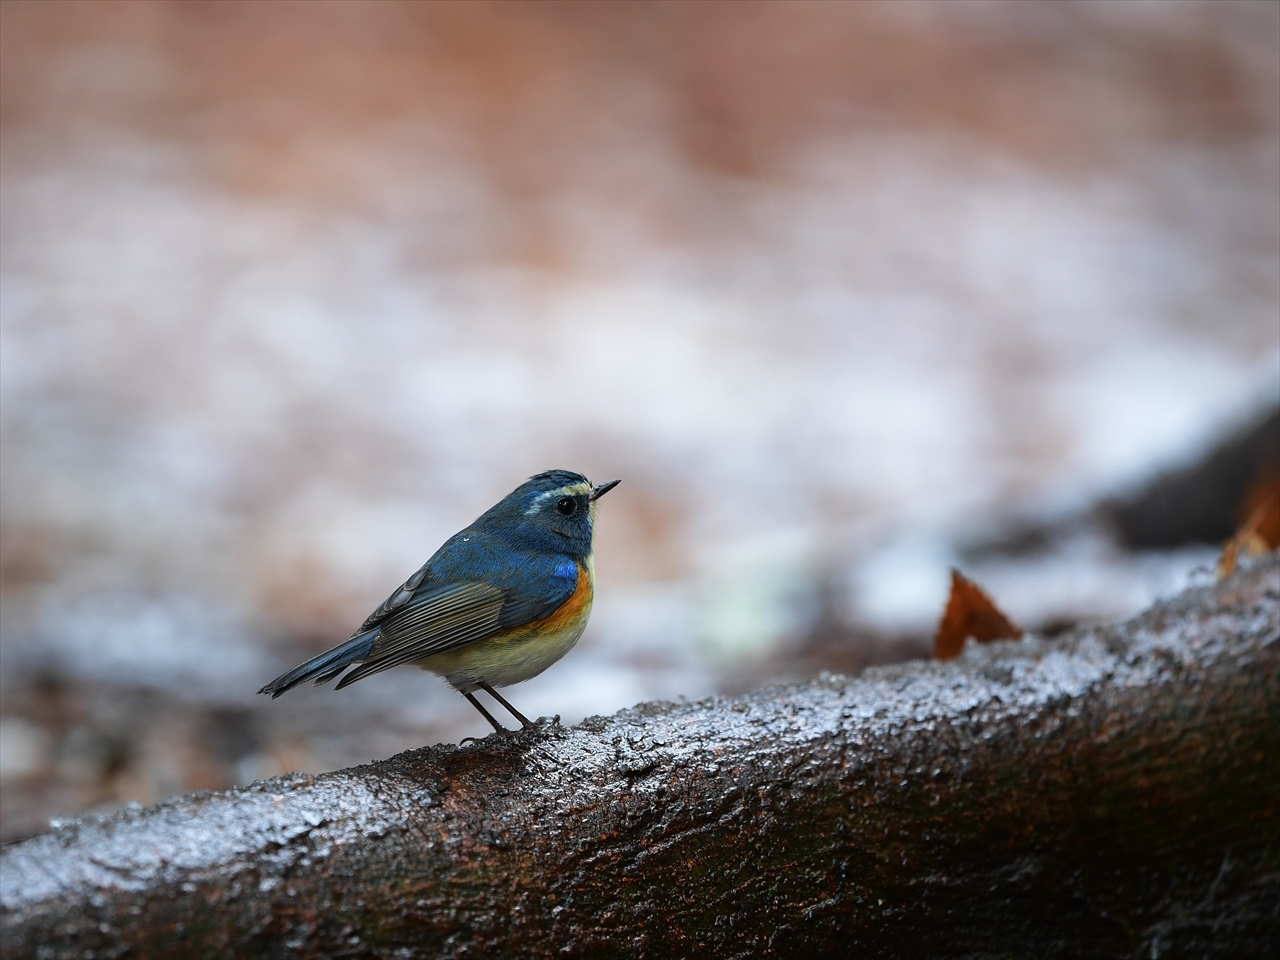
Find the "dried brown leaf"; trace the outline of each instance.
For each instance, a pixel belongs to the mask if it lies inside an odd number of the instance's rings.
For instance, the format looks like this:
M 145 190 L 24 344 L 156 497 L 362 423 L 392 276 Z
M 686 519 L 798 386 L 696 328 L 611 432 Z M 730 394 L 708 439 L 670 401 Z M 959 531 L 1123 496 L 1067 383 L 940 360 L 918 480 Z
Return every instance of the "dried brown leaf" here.
M 1280 473 L 1273 469 L 1264 472 L 1250 488 L 1243 500 L 1248 511 L 1247 518 L 1237 532 L 1225 546 L 1218 562 L 1218 580 L 1224 579 L 1233 572 L 1241 555 L 1258 556 L 1280 548 Z
M 950 596 L 936 635 L 934 645 L 934 658 L 941 660 L 951 659 L 959 655 L 967 639 L 971 637 L 980 643 L 1003 639 L 1017 639 L 1023 632 L 1009 620 L 977 585 L 953 568 Z

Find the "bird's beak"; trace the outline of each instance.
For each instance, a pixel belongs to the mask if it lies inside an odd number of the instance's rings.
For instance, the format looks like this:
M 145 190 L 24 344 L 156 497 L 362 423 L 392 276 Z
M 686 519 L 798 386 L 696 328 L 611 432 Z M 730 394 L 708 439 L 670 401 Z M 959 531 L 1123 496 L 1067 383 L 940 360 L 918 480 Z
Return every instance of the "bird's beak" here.
M 590 498 L 591 501 L 595 501 L 619 484 L 620 480 L 616 479 L 594 486 Z

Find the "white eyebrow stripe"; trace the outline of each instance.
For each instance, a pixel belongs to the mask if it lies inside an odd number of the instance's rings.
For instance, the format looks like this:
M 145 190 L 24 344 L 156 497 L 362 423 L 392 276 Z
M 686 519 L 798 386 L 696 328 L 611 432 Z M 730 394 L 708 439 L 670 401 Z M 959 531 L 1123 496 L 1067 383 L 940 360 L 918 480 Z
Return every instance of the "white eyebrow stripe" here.
M 592 487 L 589 483 L 579 482 L 540 494 L 525 511 L 525 515 L 531 515 L 537 512 L 543 502 L 549 499 L 565 496 L 571 496 L 586 495 L 592 492 Z

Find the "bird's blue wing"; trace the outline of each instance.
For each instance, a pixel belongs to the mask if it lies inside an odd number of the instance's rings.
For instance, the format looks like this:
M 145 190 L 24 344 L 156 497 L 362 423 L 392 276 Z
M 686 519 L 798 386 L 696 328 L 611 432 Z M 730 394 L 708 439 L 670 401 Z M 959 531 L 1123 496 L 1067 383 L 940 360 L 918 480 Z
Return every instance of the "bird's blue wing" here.
M 569 557 L 530 557 L 468 538 L 456 544 L 448 556 L 443 549 L 372 614 L 357 633 L 377 627 L 380 634 L 359 666 L 341 679 L 338 688 L 385 669 L 470 644 L 491 635 L 550 615 L 574 593 L 579 575 L 578 565 Z M 465 580 L 453 579 L 461 574 L 477 577 Z
M 368 616 L 361 626 L 352 636 L 354 637 L 367 632 L 386 620 L 392 613 L 402 607 L 412 599 L 430 572 L 430 560 L 394 592 L 372 613 Z
M 578 584 L 579 564 L 568 554 L 534 554 L 514 549 L 498 538 L 468 530 L 452 538 L 428 563 L 429 573 L 425 585 L 437 578 L 458 583 L 477 583 L 498 588 L 505 598 L 498 622 L 502 628 L 515 627 L 551 614 L 572 595 Z

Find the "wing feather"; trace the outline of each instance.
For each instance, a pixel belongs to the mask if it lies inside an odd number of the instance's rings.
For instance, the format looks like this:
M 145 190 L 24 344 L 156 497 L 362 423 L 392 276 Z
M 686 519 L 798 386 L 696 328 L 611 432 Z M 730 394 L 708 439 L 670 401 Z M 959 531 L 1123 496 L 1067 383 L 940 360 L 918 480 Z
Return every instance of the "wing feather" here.
M 457 648 L 552 614 L 574 593 L 579 575 L 578 564 L 566 558 L 530 558 L 500 579 L 498 585 L 470 580 L 460 581 L 433 572 L 431 560 L 411 577 L 367 618 L 357 634 L 377 628 L 378 637 L 361 663 L 339 680 L 336 689 L 383 670 Z
M 501 629 L 499 618 L 506 597 L 500 589 L 481 583 L 443 583 L 428 593 L 416 595 L 409 602 L 400 604 L 382 619 L 379 637 L 359 667 L 344 676 L 335 689 L 382 670 L 474 642 Z
M 353 633 L 353 637 L 369 630 L 376 626 L 384 620 L 393 612 L 401 607 L 413 597 L 429 573 L 430 561 L 412 575 L 373 612 L 366 619 L 359 629 Z

